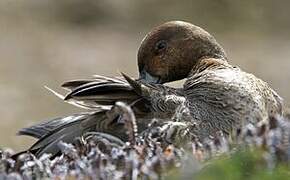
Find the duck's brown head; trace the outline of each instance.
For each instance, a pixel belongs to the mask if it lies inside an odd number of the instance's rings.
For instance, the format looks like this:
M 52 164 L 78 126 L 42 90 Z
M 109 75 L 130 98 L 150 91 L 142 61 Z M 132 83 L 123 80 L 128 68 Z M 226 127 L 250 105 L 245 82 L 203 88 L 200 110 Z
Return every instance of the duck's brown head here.
M 201 28 L 190 23 L 179 21 L 170 21 L 155 28 L 144 37 L 138 52 L 138 56 L 139 78 L 148 82 L 155 83 L 164 83 L 182 79 L 187 77 L 194 65 L 204 58 L 212 58 L 227 59 L 223 49 L 210 34 Z

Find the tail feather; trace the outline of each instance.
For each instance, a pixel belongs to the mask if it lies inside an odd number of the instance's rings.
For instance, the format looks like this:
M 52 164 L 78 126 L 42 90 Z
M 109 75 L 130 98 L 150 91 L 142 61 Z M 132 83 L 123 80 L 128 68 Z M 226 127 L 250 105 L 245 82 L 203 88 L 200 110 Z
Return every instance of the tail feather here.
M 84 133 L 97 130 L 102 131 L 106 131 L 98 124 L 107 120 L 106 115 L 106 111 L 102 111 L 100 112 L 91 112 L 73 115 L 74 116 L 69 116 L 62 118 L 58 118 L 51 121 L 45 122 L 25 129 L 21 131 L 20 135 L 27 135 L 35 137 L 39 137 L 39 139 L 36 143 L 32 145 L 28 151 L 33 152 L 38 157 L 45 153 L 51 153 L 53 156 L 59 152 L 58 143 L 61 141 L 69 143 L 72 143 L 75 138 L 83 135 Z M 90 123 L 85 123 L 86 121 L 90 121 Z M 96 129 L 96 127 L 100 127 L 100 129 Z
M 77 80 L 73 80 L 65 82 L 61 85 L 61 87 L 67 90 L 71 91 L 75 89 L 77 87 L 81 86 L 85 84 L 90 83 L 94 81 L 94 79 L 81 79 Z
M 88 104 L 91 107 L 102 107 L 102 109 L 109 109 L 104 107 L 110 107 L 114 105 L 116 101 L 121 101 L 125 102 L 129 104 L 141 97 L 136 93 L 128 82 L 124 78 L 120 77 L 108 77 L 95 75 L 94 79 L 86 80 L 80 80 L 70 81 L 63 84 L 62 87 L 72 90 L 63 98 L 67 101 L 72 101 L 76 103 Z
M 59 151 L 58 143 L 61 141 L 69 143 L 72 143 L 75 138 L 79 137 L 88 132 L 101 132 L 108 133 L 114 135 L 119 138 L 123 139 L 127 137 L 126 132 L 122 125 L 115 124 L 115 118 L 118 118 L 118 116 L 113 115 L 109 117 L 110 112 L 106 111 L 102 111 L 98 112 L 94 112 L 79 114 L 62 118 L 54 119 L 55 120 L 39 124 L 21 131 L 21 135 L 27 135 L 35 137 L 40 137 L 38 141 L 30 147 L 29 152 L 33 152 L 38 158 L 45 153 L 51 153 L 54 157 Z
M 45 136 L 37 141 L 30 149 L 30 151 L 36 150 L 36 152 L 34 154 L 38 157 L 39 157 L 45 153 L 49 153 L 53 155 L 57 154 L 59 152 L 58 143 L 61 141 L 69 143 L 72 143 L 75 137 L 78 137 L 82 135 L 83 131 L 82 129 L 79 129 L 80 121 L 78 121 L 68 124 L 66 124 L 66 126 L 53 132 L 54 133 L 50 133 Z
M 34 137 L 39 139 L 45 136 L 50 133 L 54 132 L 56 130 L 74 122 L 79 121 L 83 119 L 90 114 L 92 114 L 92 112 L 87 112 L 89 113 L 85 113 L 77 114 L 65 117 L 56 118 L 52 120 L 46 121 L 39 124 L 34 125 L 30 127 L 21 129 L 17 134 L 20 135 L 25 135 Z
M 89 109 L 102 110 L 108 109 L 108 106 L 104 106 L 94 103 L 95 102 L 91 103 L 82 101 L 71 99 L 72 100 L 65 101 L 65 102 L 75 106 L 78 107 L 85 109 Z M 66 99 L 65 98 L 65 96 L 53 90 L 46 86 L 45 87 L 46 89 L 62 100 Z

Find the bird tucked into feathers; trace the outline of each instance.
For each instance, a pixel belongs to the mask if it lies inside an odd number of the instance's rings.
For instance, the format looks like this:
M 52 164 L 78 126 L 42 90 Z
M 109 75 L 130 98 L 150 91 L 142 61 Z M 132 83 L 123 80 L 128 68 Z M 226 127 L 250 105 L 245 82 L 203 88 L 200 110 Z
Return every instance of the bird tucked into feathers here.
M 153 118 L 174 122 L 180 122 L 180 126 L 192 126 L 191 132 L 201 139 L 221 131 L 230 136 L 232 130 L 250 123 L 255 124 L 277 114 L 283 115 L 284 107 L 282 101 L 278 94 L 263 81 L 251 74 L 247 73 L 236 67 L 229 64 L 227 56 L 220 44 L 207 32 L 201 28 L 186 22 L 178 21 L 171 21 L 163 24 L 155 28 L 145 36 L 138 51 L 138 57 L 139 79 L 135 80 L 126 75 L 121 78 L 112 78 L 101 76 L 96 76 L 92 79 L 71 81 L 64 83 L 63 87 L 69 91 L 67 95 L 63 97 L 55 92 L 60 97 L 68 103 L 90 110 L 89 112 L 74 115 L 53 120 L 20 130 L 19 134 L 32 136 L 39 139 L 29 150 L 39 156 L 44 153 L 49 152 L 56 153 L 58 150 L 56 145 L 60 140 L 71 142 L 76 137 L 90 131 L 105 132 L 116 136 L 125 141 L 128 139 L 122 120 L 122 113 L 114 111 L 117 101 L 125 102 L 132 108 L 135 115 L 139 132 L 146 131 L 148 125 Z M 186 78 L 182 88 L 173 88 L 162 84 Z

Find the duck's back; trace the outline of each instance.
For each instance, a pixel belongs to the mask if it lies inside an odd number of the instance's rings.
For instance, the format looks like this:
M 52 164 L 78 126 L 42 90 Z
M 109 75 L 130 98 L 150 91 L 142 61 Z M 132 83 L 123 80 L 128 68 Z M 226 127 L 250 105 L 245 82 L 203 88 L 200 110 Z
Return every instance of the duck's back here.
M 222 130 L 229 133 L 233 127 L 235 128 L 250 122 L 254 124 L 269 117 L 269 115 L 280 114 L 282 113 L 282 99 L 263 81 L 251 74 L 244 72 L 237 68 L 236 68 L 229 65 L 225 66 L 210 68 L 194 74 L 184 83 L 185 96 L 187 96 L 188 105 L 193 119 L 200 123 L 205 134 L 212 133 L 218 130 Z

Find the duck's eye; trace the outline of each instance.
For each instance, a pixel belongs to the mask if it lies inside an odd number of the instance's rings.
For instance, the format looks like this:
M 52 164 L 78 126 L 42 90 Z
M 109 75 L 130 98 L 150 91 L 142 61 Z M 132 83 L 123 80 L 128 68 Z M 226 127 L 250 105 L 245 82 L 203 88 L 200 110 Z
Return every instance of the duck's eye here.
M 163 40 L 159 41 L 156 43 L 156 45 L 155 50 L 160 51 L 166 49 L 167 45 L 167 43 Z

